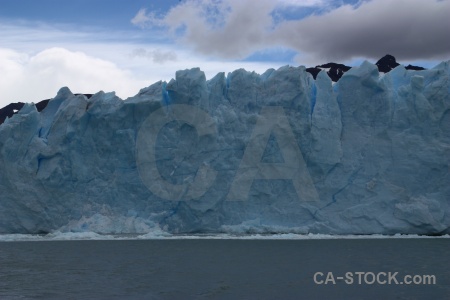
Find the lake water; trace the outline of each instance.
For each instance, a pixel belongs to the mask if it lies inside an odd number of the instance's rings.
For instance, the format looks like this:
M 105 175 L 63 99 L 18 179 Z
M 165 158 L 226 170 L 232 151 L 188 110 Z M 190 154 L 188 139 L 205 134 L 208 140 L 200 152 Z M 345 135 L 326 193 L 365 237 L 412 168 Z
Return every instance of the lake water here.
M 207 239 L 98 240 L 58 241 L 26 241 L 0 242 L 0 299 L 450 299 L 450 238 L 378 239 L 315 239 L 311 240 L 237 239 Z M 430 275 L 435 276 L 436 284 L 407 284 L 403 280 L 406 275 Z M 345 276 L 347 272 L 351 272 L 353 283 L 335 278 Z M 388 279 L 389 271 L 394 278 L 389 285 Z M 321 285 L 314 282 L 314 274 L 317 280 Z M 424 277 L 416 277 L 416 282 Z M 366 272 L 359 275 L 355 272 Z

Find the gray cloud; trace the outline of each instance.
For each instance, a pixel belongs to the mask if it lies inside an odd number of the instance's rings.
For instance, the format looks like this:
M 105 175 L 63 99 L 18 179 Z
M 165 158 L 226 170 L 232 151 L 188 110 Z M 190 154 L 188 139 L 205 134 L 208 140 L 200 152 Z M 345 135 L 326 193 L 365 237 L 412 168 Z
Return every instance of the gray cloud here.
M 257 2 L 253 1 L 229 0 L 218 1 L 210 0 L 191 0 L 183 2 L 169 11 L 166 15 L 159 17 L 141 10 L 134 19 L 136 24 L 142 27 L 163 26 L 176 37 L 199 53 L 225 58 L 244 58 L 256 51 L 271 47 L 282 46 L 297 50 L 302 57 L 312 61 L 334 60 L 338 61 L 347 60 L 358 57 L 377 58 L 389 53 L 402 60 L 429 59 L 448 59 L 450 55 L 450 40 L 447 35 L 450 24 L 450 0 L 375 0 L 360 2 L 357 6 L 343 5 L 326 13 L 321 15 L 315 15 L 299 20 L 283 20 L 275 24 L 271 14 L 277 9 L 288 5 L 297 10 L 303 1 L 262 0 Z M 328 2 L 320 0 L 307 0 L 305 6 L 326 6 Z M 183 28 L 181 37 L 174 34 Z
M 271 35 L 273 41 L 317 57 L 321 59 L 334 60 L 350 59 L 356 57 L 379 58 L 388 53 L 395 55 L 399 59 L 405 60 L 426 59 L 450 59 L 450 40 L 449 36 L 450 20 L 450 1 L 418 0 L 377 0 L 364 3 L 356 8 L 349 5 L 343 6 L 322 16 L 312 16 L 300 21 L 282 22 Z
M 196 2 L 186 2 L 181 6 L 172 9 L 164 19 L 165 22 L 172 31 L 181 26 L 185 27 L 185 34 L 181 40 L 190 45 L 197 51 L 204 54 L 229 58 L 243 58 L 254 51 L 258 50 L 265 47 L 267 43 L 267 29 L 273 25 L 270 13 L 274 8 L 274 1 L 268 0 L 261 0 L 256 3 L 252 1 L 230 0 L 219 3 L 205 0 L 201 2 L 201 6 Z
M 177 60 L 177 56 L 175 52 L 171 51 L 163 51 L 159 49 L 149 50 L 148 50 L 141 48 L 137 48 L 136 50 L 135 48 L 131 54 L 131 57 L 139 57 L 149 59 L 156 63 L 162 64 L 169 61 L 175 61 Z

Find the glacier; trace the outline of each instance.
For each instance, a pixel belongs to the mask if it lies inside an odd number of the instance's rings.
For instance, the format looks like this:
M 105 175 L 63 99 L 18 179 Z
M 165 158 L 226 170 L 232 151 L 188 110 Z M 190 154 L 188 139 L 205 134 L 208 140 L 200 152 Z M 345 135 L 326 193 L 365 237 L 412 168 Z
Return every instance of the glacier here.
M 286 66 L 260 74 L 240 69 L 228 74 L 220 73 L 208 81 L 199 68 L 179 71 L 170 82 L 157 82 L 141 90 L 136 96 L 123 100 L 114 94 L 101 91 L 89 98 L 83 95 L 74 95 L 67 87 L 61 88 L 43 111 L 38 112 L 33 104 L 25 104 L 20 111 L 0 125 L 0 234 L 18 234 L 60 232 L 91 232 L 106 234 L 163 232 L 172 233 L 330 234 L 335 235 L 362 234 L 450 234 L 450 60 L 428 70 L 407 70 L 401 64 L 381 77 L 376 65 L 366 62 L 349 70 L 334 84 L 324 70 L 314 79 L 303 67 Z

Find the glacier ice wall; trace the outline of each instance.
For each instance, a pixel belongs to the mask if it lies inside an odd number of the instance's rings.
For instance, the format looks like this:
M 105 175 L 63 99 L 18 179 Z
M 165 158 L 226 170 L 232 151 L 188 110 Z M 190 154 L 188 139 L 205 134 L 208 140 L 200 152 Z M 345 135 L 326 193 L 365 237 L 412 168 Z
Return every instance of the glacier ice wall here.
M 226 75 L 222 73 L 207 81 L 203 72 L 198 69 L 177 71 L 175 81 L 159 82 L 141 90 L 136 96 L 123 100 L 110 93 L 99 92 L 88 99 L 82 95 L 74 96 L 68 88 L 62 88 L 40 114 L 30 103 L 0 126 L 0 233 L 34 233 L 55 231 L 93 231 L 101 233 L 141 233 L 159 229 L 176 233 L 217 232 L 285 232 L 347 234 L 400 233 L 439 234 L 450 232 L 450 60 L 429 70 L 409 71 L 400 66 L 380 77 L 376 66 L 367 62 L 349 71 L 334 85 L 323 70 L 315 81 L 304 67 L 283 67 L 277 70 L 270 69 L 261 75 L 240 69 Z

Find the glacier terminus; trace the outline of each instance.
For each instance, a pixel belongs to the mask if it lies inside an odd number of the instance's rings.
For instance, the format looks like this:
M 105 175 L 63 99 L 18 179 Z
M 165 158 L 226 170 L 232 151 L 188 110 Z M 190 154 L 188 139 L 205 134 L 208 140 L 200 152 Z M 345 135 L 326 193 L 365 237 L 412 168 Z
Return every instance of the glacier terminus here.
M 380 73 L 376 65 L 366 62 L 349 70 L 335 83 L 323 69 L 315 78 L 302 67 L 286 66 L 260 74 L 239 69 L 226 75 L 221 72 L 208 81 L 200 69 L 181 70 L 170 82 L 157 82 L 141 90 L 136 96 L 123 100 L 114 94 L 101 91 L 89 97 L 74 94 L 64 86 L 40 113 L 33 104 L 25 104 L 20 111 L 0 125 L 0 233 L 44 233 L 58 231 L 109 233 L 238 233 L 411 234 L 450 234 L 450 60 L 428 70 L 407 70 L 402 64 L 386 73 Z

